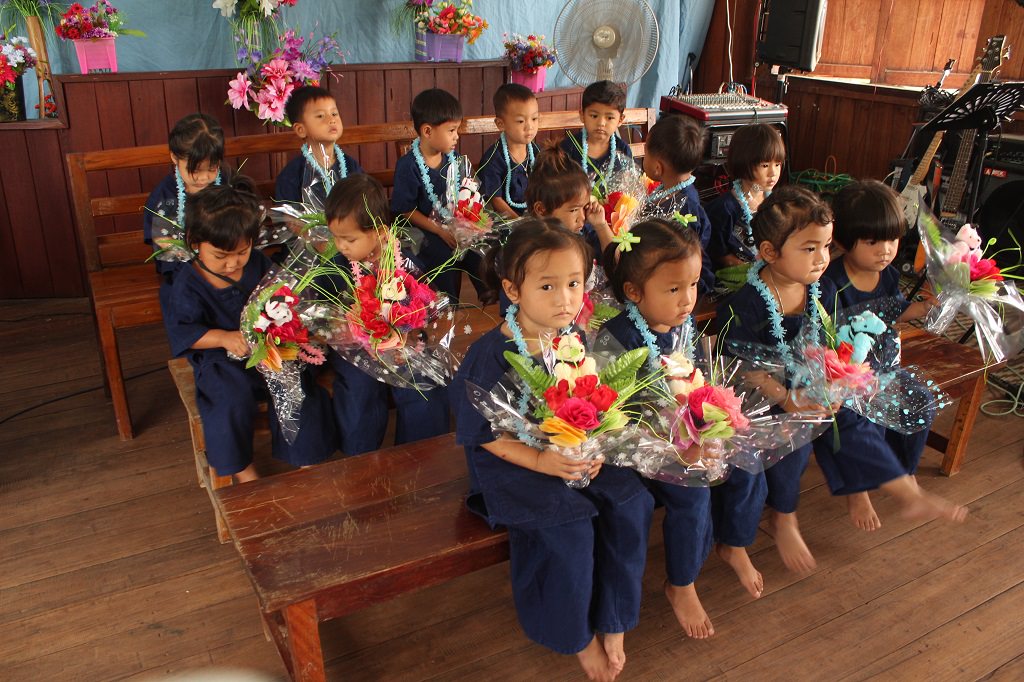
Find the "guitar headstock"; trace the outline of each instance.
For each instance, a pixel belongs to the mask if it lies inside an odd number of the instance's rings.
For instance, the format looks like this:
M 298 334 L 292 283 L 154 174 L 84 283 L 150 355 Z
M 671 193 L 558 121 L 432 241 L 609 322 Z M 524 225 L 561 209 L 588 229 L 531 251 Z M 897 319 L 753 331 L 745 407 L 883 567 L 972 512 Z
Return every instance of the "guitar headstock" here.
M 1003 63 L 1009 59 L 1011 50 L 1010 46 L 1005 44 L 1006 39 L 1006 35 L 996 35 L 991 37 L 987 40 L 985 48 L 979 59 L 979 72 L 988 75 L 989 77 L 993 76 Z

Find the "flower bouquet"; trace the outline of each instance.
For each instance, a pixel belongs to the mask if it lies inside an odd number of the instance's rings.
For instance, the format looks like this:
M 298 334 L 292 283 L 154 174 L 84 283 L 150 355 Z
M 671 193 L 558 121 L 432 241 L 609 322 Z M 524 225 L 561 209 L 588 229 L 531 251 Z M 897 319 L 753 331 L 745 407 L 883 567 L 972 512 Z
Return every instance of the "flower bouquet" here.
M 279 44 L 265 59 L 260 52 L 250 51 L 245 56 L 251 60 L 245 72 L 237 72 L 235 79 L 229 82 L 228 101 L 234 109 L 249 109 L 263 121 L 284 125 L 292 125 L 285 117 L 285 105 L 294 88 L 304 85 L 319 85 L 322 74 L 329 69 L 331 55 L 342 58 L 340 47 L 333 33 L 314 41 L 313 35 L 302 37 L 290 29 L 279 35 Z
M 493 234 L 494 219 L 484 205 L 477 181 L 468 175 L 462 179 L 453 203 L 450 206 L 452 218 L 444 223 L 455 238 L 459 249 L 466 250 L 477 248 Z
M 327 322 L 330 318 L 329 309 L 317 300 L 307 274 L 317 263 L 318 253 L 307 243 L 303 248 L 293 250 L 285 265 L 271 269 L 252 293 L 243 309 L 239 328 L 251 351 L 245 367 L 256 367 L 266 381 L 285 439 L 292 444 L 298 433 L 302 406 L 305 396 L 301 375 L 306 365 L 320 365 L 325 361 L 323 336 L 327 331 Z
M 233 37 L 238 46 L 236 57 L 239 64 L 258 62 L 262 60 L 266 49 L 274 42 L 280 32 L 279 24 L 281 8 L 285 6 L 294 6 L 298 0 L 214 0 L 211 7 L 220 10 L 222 16 L 228 19 L 231 25 Z
M 120 35 L 145 36 L 142 31 L 124 28 L 124 16 L 106 0 L 99 0 L 86 10 L 79 2 L 72 3 L 61 17 L 59 24 L 55 28 L 56 35 L 60 38 L 66 40 L 91 40 L 109 38 L 115 38 Z
M 937 305 L 930 310 L 926 320 L 927 331 L 941 335 L 961 311 L 974 321 L 981 356 L 988 362 L 1001 362 L 1019 352 L 1024 346 L 1024 301 L 1012 279 L 1021 279 L 1015 272 L 1020 266 L 1020 245 L 1014 241 L 1014 246 L 987 255 L 987 250 L 995 245 L 995 239 L 990 239 L 983 249 L 980 235 L 969 225 L 964 225 L 952 240 L 945 236 L 937 219 L 927 211 L 922 211 L 918 225 L 926 257 L 927 275 L 937 295 Z M 1017 260 L 1015 264 L 1002 268 L 997 265 L 996 256 Z
M 525 37 L 517 33 L 509 34 L 503 34 L 505 52 L 504 57 L 508 60 L 510 69 L 514 72 L 522 72 L 528 74 L 536 74 L 540 69 L 544 69 L 554 64 L 555 52 L 552 48 L 544 44 L 545 36 L 538 36 L 531 34 Z
M 434 0 L 403 0 L 392 16 L 392 27 L 395 33 L 399 33 L 411 23 L 415 24 L 418 20 L 428 14 Z
M 538 449 L 551 448 L 572 459 L 593 460 L 630 434 L 624 429 L 630 422 L 631 400 L 646 384 L 646 380 L 637 376 L 649 354 L 645 347 L 629 351 L 613 359 L 601 357 L 603 368 L 599 369 L 597 356 L 589 356 L 578 333 L 566 333 L 552 339 L 543 352 L 544 364 L 539 366 L 523 349 L 516 353 L 507 350 L 504 354 L 512 369 L 493 389 L 486 391 L 470 383 L 467 388 L 471 404 L 498 430 L 514 434 L 517 439 Z M 589 477 L 565 481 L 570 487 L 581 488 L 589 485 Z
M 427 2 L 427 12 L 419 14 L 417 21 L 419 28 L 428 34 L 451 35 L 458 35 L 465 36 L 468 44 L 473 44 L 489 26 L 488 22 L 478 15 L 472 14 L 473 4 L 472 0 L 461 0 L 457 3 L 451 0 L 446 0 L 432 6 Z
M 37 63 L 37 56 L 24 37 L 14 37 L 8 38 L 0 33 L 0 121 L 14 121 L 26 119 L 24 95 L 20 85 L 20 79 L 27 69 L 34 68 Z

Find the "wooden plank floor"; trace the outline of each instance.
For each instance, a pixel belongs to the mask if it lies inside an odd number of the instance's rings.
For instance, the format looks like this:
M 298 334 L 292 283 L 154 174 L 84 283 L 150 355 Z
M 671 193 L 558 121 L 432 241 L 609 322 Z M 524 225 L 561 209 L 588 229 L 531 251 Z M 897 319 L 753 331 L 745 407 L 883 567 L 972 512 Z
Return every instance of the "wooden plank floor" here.
M 197 487 L 184 413 L 165 368 L 167 349 L 161 328 L 138 329 L 123 336 L 123 356 L 128 386 L 138 437 L 127 444 L 117 440 L 110 404 L 103 396 L 94 332 L 85 300 L 0 302 L 0 340 L 6 357 L 0 400 L 0 680 L 100 680 L 159 677 L 201 667 L 245 667 L 279 678 L 284 672 L 273 645 L 264 639 L 250 586 L 232 547 L 218 544 L 206 494 Z M 661 592 L 664 570 L 660 528 L 652 534 L 641 623 L 626 639 L 629 662 L 621 680 L 682 679 L 1021 679 L 1024 674 L 1024 459 L 1024 422 L 1016 416 L 978 419 L 963 472 L 950 480 L 937 475 L 939 453 L 927 451 L 920 477 L 922 486 L 970 506 L 971 516 L 963 526 L 902 521 L 885 495 L 875 496 L 884 527 L 873 534 L 855 531 L 846 519 L 843 505 L 829 496 L 815 465 L 806 474 L 800 515 L 805 536 L 818 560 L 818 570 L 802 579 L 785 571 L 768 535 L 761 533 L 751 553 L 767 584 L 764 596 L 755 602 L 745 594 L 726 565 L 711 556 L 697 586 L 718 632 L 713 639 L 699 643 L 683 637 Z M 494 679 L 580 679 L 576 662 L 529 643 L 519 631 L 511 601 L 506 563 L 372 608 L 324 626 L 323 637 L 330 678 L 341 680 Z M 11 415 L 40 403 L 47 404 L 10 419 Z

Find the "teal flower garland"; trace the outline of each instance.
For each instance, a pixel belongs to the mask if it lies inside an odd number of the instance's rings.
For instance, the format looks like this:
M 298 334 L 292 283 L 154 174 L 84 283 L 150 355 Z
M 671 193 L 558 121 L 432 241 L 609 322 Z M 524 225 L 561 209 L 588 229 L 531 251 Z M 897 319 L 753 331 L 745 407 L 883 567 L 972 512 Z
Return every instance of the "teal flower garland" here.
M 411 150 L 418 167 L 425 190 L 432 206 L 436 209 L 443 219 L 448 220 L 452 219 L 452 213 L 448 206 L 442 205 L 436 194 L 433 184 L 430 178 L 428 169 L 420 148 L 420 141 L 418 138 L 412 142 Z M 456 169 L 456 188 L 462 184 L 458 172 L 457 160 L 453 150 L 447 156 L 449 165 Z

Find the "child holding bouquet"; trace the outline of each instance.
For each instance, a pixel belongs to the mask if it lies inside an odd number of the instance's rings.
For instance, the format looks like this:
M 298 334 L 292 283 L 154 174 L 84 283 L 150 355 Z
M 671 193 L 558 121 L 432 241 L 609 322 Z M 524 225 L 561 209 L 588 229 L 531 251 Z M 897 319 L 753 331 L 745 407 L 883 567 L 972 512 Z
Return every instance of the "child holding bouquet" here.
M 343 268 L 351 270 L 354 263 L 374 274 L 388 243 L 395 238 L 383 226 L 390 214 L 383 186 L 370 175 L 358 174 L 339 181 L 330 192 L 325 209 L 325 216 L 338 253 L 334 261 Z M 339 432 L 342 452 L 349 456 L 380 449 L 388 423 L 388 386 L 344 359 L 333 347 L 327 356 L 334 371 L 333 396 L 334 415 Z M 449 409 L 447 391 L 443 388 L 428 390 L 393 386 L 389 388 L 396 408 L 395 444 L 401 444 L 431 437 L 449 432 Z M 348 296 L 347 285 L 337 279 L 331 282 L 322 282 L 320 286 Z
M 533 92 L 525 86 L 513 83 L 507 83 L 498 88 L 493 97 L 496 125 L 501 133 L 498 141 L 484 152 L 477 170 L 477 177 L 482 195 L 496 212 L 508 219 L 518 218 L 529 208 L 525 196 L 528 176 L 534 167 L 538 150 L 533 140 L 536 136 L 540 117 L 537 99 Z
M 496 433 L 468 399 L 469 384 L 489 393 L 512 368 L 505 351 L 524 357 L 542 355 L 542 340 L 571 327 L 582 304 L 584 285 L 593 263 L 582 237 L 551 220 L 525 219 L 515 227 L 504 246 L 493 249 L 485 260 L 484 280 L 490 287 L 502 289 L 511 302 L 503 323 L 472 344 L 450 389 L 457 416 L 457 441 L 465 447 L 472 485 L 467 504 L 494 526 L 503 525 L 509 528 L 512 586 L 519 621 L 529 638 L 559 653 L 576 654 L 590 679 L 613 680 L 625 665 L 624 633 L 637 625 L 653 500 L 634 471 L 568 458 L 553 448 L 528 445 L 524 436 Z M 566 481 L 577 482 L 587 474 L 593 481 L 583 489 L 566 486 Z
M 601 347 L 604 335 L 612 336 L 617 346 L 626 349 L 649 347 L 648 366 L 660 371 L 660 357 L 674 351 L 674 339 L 692 322 L 689 316 L 697 300 L 697 289 L 702 263 L 700 245 L 695 231 L 679 229 L 665 220 L 653 219 L 633 226 L 630 233 L 638 239 L 627 252 L 616 244 L 608 247 L 605 268 L 617 299 L 626 306 L 625 312 L 605 323 L 597 343 Z M 667 577 L 664 590 L 679 622 L 688 636 L 702 639 L 714 635 L 714 628 L 698 597 L 694 583 L 711 548 L 712 538 L 710 487 L 688 487 L 652 480 L 649 485 L 655 498 L 667 508 L 663 526 Z

